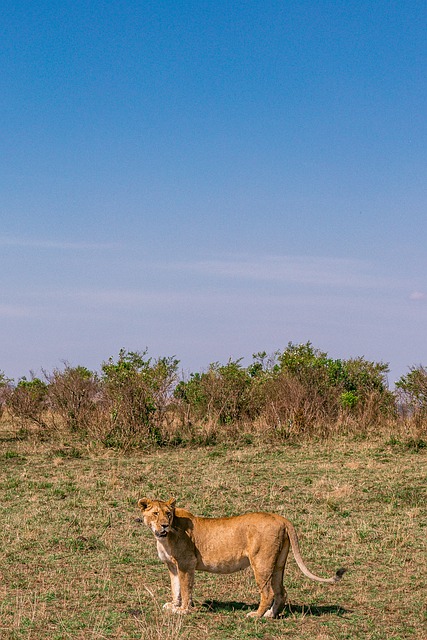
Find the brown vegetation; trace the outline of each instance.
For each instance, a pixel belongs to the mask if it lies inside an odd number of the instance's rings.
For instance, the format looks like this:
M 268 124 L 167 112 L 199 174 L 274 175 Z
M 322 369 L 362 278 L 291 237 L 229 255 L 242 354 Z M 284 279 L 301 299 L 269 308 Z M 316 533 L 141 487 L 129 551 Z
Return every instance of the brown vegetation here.
M 211 364 L 207 370 L 178 380 L 178 361 L 174 358 L 149 358 L 146 353 L 121 351 L 116 361 L 112 358 L 102 364 L 100 373 L 92 372 L 82 366 L 72 367 L 68 364 L 50 374 L 45 371 L 43 378 L 20 379 L 16 384 L 0 373 L 0 408 L 23 431 L 36 430 L 44 439 L 61 430 L 106 447 L 127 450 L 135 447 L 145 449 L 162 446 L 208 445 L 220 442 L 254 442 L 258 440 L 272 442 L 297 441 L 303 438 L 325 438 L 339 434 L 350 434 L 362 437 L 383 433 L 398 439 L 412 440 L 422 447 L 427 443 L 427 371 L 422 367 L 414 368 L 398 381 L 395 392 L 389 390 L 387 380 L 388 365 L 359 358 L 337 361 L 308 343 L 300 345 L 289 344 L 285 350 L 269 357 L 264 353 L 255 354 L 252 363 L 246 367 L 238 360 Z

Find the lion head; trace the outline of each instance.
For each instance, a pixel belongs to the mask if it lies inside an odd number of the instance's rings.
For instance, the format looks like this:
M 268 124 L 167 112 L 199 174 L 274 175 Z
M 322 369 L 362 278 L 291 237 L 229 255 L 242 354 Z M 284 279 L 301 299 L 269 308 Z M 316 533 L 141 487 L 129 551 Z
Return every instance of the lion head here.
M 141 498 L 137 503 L 143 514 L 144 524 L 151 528 L 156 538 L 162 538 L 166 537 L 171 529 L 174 515 L 176 499 L 172 498 L 166 502 L 159 500 L 151 500 L 147 498 Z

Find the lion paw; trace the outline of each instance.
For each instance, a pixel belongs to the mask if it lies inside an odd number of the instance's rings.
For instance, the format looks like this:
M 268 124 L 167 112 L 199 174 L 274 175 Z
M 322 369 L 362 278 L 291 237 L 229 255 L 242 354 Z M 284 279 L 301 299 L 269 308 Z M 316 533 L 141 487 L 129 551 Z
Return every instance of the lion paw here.
M 192 608 L 188 607 L 184 607 L 178 604 L 176 604 L 172 602 L 168 602 L 163 605 L 163 609 L 171 613 L 175 613 L 177 614 L 184 615 L 188 614 L 192 612 Z
M 167 611 L 173 612 L 177 612 L 175 611 L 181 606 L 178 604 L 173 603 L 175 602 L 167 602 L 163 605 L 163 609 Z
M 178 607 L 173 611 L 181 615 L 186 615 L 192 613 L 192 609 L 190 608 L 185 608 L 181 606 L 182 607 Z

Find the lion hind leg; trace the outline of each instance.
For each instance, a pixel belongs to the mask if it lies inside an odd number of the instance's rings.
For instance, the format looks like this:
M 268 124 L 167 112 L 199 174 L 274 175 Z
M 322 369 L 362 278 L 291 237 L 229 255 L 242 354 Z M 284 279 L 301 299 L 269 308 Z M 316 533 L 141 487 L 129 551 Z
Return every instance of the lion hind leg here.
M 271 606 L 263 615 L 263 617 L 268 618 L 276 618 L 283 609 L 286 603 L 286 592 L 283 586 L 283 570 L 277 572 L 273 577 L 272 582 L 272 587 L 274 595 L 273 602 Z
M 275 595 L 272 584 L 272 577 L 274 573 L 274 570 L 259 570 L 256 566 L 252 566 L 255 578 L 260 594 L 260 602 L 257 610 L 249 612 L 247 615 L 250 617 L 262 617 L 269 609 L 274 607 Z
M 256 611 L 252 611 L 248 613 L 248 617 L 254 617 L 259 618 L 263 616 L 271 608 L 273 608 L 274 598 L 273 590 L 269 587 L 264 587 L 261 591 L 260 603 Z
M 283 583 L 283 578 L 287 559 L 290 545 L 289 543 L 289 539 L 286 539 L 277 559 L 275 567 L 271 579 L 271 583 L 274 595 L 273 605 L 263 614 L 263 617 L 269 618 L 273 618 L 277 617 L 284 607 L 286 603 L 287 595 Z
M 262 588 L 260 588 L 261 594 L 261 603 L 256 615 L 261 615 L 266 618 L 276 618 L 283 609 L 286 603 L 287 595 L 283 583 L 283 577 L 290 546 L 288 538 L 286 539 L 276 558 L 274 566 L 268 579 L 261 585 L 257 582 L 259 587 L 265 586 L 270 587 L 273 593 L 273 598 L 270 606 L 262 613 L 261 613 L 263 601 L 262 596 Z M 271 598 L 271 592 L 269 597 Z

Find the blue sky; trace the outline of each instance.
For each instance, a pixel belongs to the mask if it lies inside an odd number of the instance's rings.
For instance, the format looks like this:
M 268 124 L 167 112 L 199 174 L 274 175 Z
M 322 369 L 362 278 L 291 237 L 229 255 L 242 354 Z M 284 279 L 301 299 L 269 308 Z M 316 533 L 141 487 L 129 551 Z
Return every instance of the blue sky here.
M 212 362 L 285 348 L 288 342 L 311 342 L 334 357 L 361 356 L 390 363 L 391 383 L 415 364 L 427 364 L 427 214 L 427 9 L 425 2 L 251 1 L 208 1 L 28 2 L 4 0 L 0 13 L 0 369 L 12 378 L 60 366 L 64 360 L 96 369 L 119 349 L 148 350 L 152 356 L 177 355 L 185 371 L 205 369 Z

